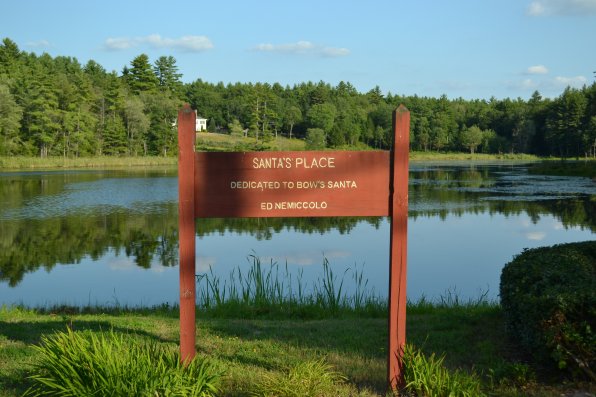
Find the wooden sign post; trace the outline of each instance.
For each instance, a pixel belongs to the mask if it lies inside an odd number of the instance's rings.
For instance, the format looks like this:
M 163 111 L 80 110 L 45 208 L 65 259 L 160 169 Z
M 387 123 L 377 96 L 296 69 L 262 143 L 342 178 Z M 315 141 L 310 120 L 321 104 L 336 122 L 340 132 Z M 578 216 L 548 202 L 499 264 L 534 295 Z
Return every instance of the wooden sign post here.
M 309 151 L 287 152 L 194 152 L 195 140 L 195 112 L 187 105 L 178 113 L 179 163 L 180 316 L 180 347 L 182 360 L 192 359 L 195 354 L 195 219 L 213 217 L 327 217 L 350 216 L 391 216 L 390 247 L 390 263 L 387 377 L 393 389 L 401 382 L 401 359 L 405 342 L 408 182 L 408 165 L 410 114 L 402 105 L 393 114 L 394 143 L 392 151 Z

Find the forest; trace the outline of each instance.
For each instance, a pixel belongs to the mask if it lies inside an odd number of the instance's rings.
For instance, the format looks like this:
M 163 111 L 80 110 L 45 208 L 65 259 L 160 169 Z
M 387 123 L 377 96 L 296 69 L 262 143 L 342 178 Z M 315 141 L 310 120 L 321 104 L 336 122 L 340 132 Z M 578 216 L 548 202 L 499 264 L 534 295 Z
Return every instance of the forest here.
M 137 55 L 121 72 L 108 71 L 93 59 L 82 65 L 74 57 L 22 52 L 11 39 L 5 37 L 0 45 L 0 156 L 53 156 L 76 157 L 104 155 L 123 156 L 171 156 L 177 154 L 177 136 L 175 124 L 178 109 L 187 101 L 203 117 L 208 118 L 208 132 L 253 137 L 257 142 L 271 140 L 280 135 L 306 140 L 306 148 L 364 148 L 387 149 L 392 145 L 391 111 L 403 103 L 411 112 L 411 150 L 497 153 L 529 153 L 541 156 L 572 157 L 596 157 L 596 82 L 579 89 L 568 87 L 556 98 L 544 98 L 536 90 L 529 99 L 450 99 L 445 95 L 438 98 L 384 94 L 378 85 L 365 93 L 359 92 L 348 82 L 340 82 L 335 86 L 322 82 L 306 82 L 285 87 L 277 83 L 211 83 L 197 79 L 190 83 L 183 83 L 174 56 L 162 56 L 152 62 L 146 54 Z

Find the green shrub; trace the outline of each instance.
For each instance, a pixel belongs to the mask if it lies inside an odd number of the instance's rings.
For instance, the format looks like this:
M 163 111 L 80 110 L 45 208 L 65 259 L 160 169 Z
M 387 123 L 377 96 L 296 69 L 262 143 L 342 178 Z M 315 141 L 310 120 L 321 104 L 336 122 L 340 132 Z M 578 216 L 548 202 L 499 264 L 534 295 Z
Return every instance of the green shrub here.
M 433 354 L 428 357 L 420 350 L 411 345 L 406 344 L 403 357 L 403 372 L 406 395 L 422 396 L 429 397 L 441 397 L 445 396 L 454 397 L 479 397 L 484 395 L 481 389 L 481 380 L 474 374 L 469 374 L 460 370 L 454 371 L 449 371 L 443 364 L 445 356 L 437 357 Z
M 333 371 L 331 366 L 327 364 L 322 360 L 300 363 L 290 369 L 286 375 L 281 374 L 265 375 L 261 380 L 252 394 L 255 396 L 270 397 L 313 397 L 336 396 L 338 387 L 346 378 L 337 372 Z
M 175 350 L 166 349 L 155 342 L 143 342 L 130 336 L 112 332 L 108 333 L 76 332 L 69 330 L 49 336 L 43 336 L 41 346 L 33 346 L 40 354 L 40 358 L 34 367 L 34 374 L 29 377 L 33 384 L 24 395 L 39 396 L 59 395 L 64 396 L 198 396 L 207 397 L 218 392 L 221 375 L 207 360 L 196 358 L 185 366 L 180 363 L 179 356 Z
M 594 331 L 596 313 L 596 241 L 590 241 L 526 250 L 505 266 L 501 274 L 500 296 L 510 336 L 540 364 L 568 371 L 575 375 L 582 374 L 595 381 L 594 374 L 596 342 Z

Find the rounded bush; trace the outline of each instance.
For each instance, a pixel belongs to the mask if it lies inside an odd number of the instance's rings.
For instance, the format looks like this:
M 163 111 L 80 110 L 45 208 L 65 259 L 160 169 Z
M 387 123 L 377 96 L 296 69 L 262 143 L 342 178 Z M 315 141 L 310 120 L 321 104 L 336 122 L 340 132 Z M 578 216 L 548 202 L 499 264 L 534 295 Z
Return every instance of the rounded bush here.
M 500 296 L 510 337 L 515 341 L 540 364 L 570 372 L 575 375 L 582 375 L 594 381 L 594 372 L 596 341 L 594 330 L 596 318 L 596 241 L 587 241 L 525 250 L 504 267 L 501 275 L 500 288 Z

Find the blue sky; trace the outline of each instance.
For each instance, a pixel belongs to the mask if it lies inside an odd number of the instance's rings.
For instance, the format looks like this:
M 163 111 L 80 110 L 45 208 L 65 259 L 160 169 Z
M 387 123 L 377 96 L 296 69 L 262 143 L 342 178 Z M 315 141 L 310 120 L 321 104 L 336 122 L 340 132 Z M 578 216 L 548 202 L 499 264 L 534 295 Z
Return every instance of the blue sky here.
M 576 88 L 593 82 L 596 69 L 596 0 L 342 0 L 316 0 L 286 1 L 282 0 L 160 1 L 2 0 L 0 7 L 0 38 L 9 37 L 24 51 L 76 57 L 83 64 L 92 58 L 109 70 L 121 71 L 137 54 L 146 53 L 152 61 L 163 55 L 173 55 L 186 83 L 199 79 L 210 82 L 278 82 L 284 85 L 310 81 L 322 81 L 335 85 L 341 80 L 350 82 L 363 93 L 377 85 L 386 93 L 409 95 L 475 98 L 506 97 L 528 99 L 535 89 L 550 98 L 559 95 L 568 84 Z

